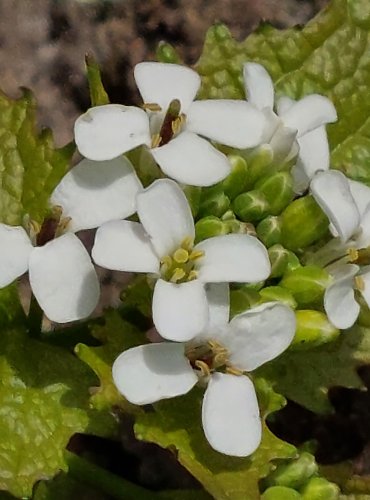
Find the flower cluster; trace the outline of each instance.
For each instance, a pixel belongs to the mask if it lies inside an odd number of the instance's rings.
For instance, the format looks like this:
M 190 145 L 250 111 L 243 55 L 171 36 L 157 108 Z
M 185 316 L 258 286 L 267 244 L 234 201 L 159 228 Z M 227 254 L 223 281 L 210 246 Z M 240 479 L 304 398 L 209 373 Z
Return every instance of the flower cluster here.
M 260 444 L 262 428 L 258 402 L 252 379 L 254 370 L 278 356 L 294 341 L 296 330 L 295 297 L 288 297 L 279 279 L 308 263 L 322 266 L 330 277 L 322 305 L 334 327 L 346 329 L 357 320 L 362 298 L 370 306 L 370 258 L 370 188 L 330 168 L 327 126 L 338 118 L 331 100 L 316 93 L 295 101 L 287 97 L 276 99 L 273 83 L 265 68 L 253 62 L 244 64 L 243 72 L 246 100 L 195 100 L 201 83 L 198 73 L 179 65 L 147 62 L 136 65 L 134 76 L 144 104 L 140 107 L 111 104 L 92 107 L 75 122 L 75 142 L 84 159 L 68 172 L 52 193 L 49 212 L 41 224 L 25 218 L 24 228 L 0 224 L 0 287 L 5 287 L 27 271 L 33 294 L 49 319 L 60 324 L 89 317 L 99 301 L 99 283 L 94 264 L 113 270 L 147 274 L 153 289 L 152 318 L 156 341 L 124 351 L 113 364 L 113 380 L 120 393 L 133 404 L 143 405 L 188 393 L 196 383 L 206 387 L 201 416 L 206 437 L 213 449 L 232 456 L 249 456 Z M 136 148 L 146 148 L 160 169 L 161 177 L 144 188 L 138 167 L 124 155 Z M 229 285 L 254 297 L 236 314 L 231 314 Z M 76 234 L 80 230 L 97 228 L 91 257 Z M 184 185 L 195 186 L 201 194 L 198 209 L 190 205 Z M 318 218 L 304 222 L 311 212 Z M 312 246 L 320 240 L 324 245 L 320 248 Z

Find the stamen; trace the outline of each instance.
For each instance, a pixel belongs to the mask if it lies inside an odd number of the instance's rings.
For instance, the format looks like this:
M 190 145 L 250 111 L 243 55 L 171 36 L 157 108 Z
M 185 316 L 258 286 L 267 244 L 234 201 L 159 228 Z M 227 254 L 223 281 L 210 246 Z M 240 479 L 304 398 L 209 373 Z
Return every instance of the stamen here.
M 356 262 L 358 258 L 358 253 L 357 249 L 353 248 L 349 248 L 347 252 L 349 259 L 350 262 Z
M 356 289 L 360 291 L 364 291 L 365 289 L 365 282 L 361 276 L 355 276 L 354 280 L 355 286 Z
M 173 273 L 169 281 L 173 283 L 176 283 L 185 277 L 185 272 L 184 270 L 180 268 L 176 268 Z
M 191 270 L 188 275 L 187 281 L 191 281 L 195 279 L 197 279 L 198 273 L 197 271 L 193 270 Z
M 217 368 L 225 365 L 228 359 L 228 353 L 226 349 L 224 350 L 219 352 L 214 356 L 213 363 L 214 368 Z
M 65 217 L 60 220 L 58 227 L 56 231 L 56 236 L 59 236 L 63 234 L 67 228 L 72 219 L 71 217 Z
M 160 145 L 166 145 L 172 138 L 174 134 L 173 129 L 173 123 L 178 119 L 180 112 L 181 106 L 181 102 L 177 99 L 173 99 L 170 103 L 163 121 L 160 131 L 161 141 Z
M 189 259 L 189 255 L 188 251 L 182 248 L 180 248 L 176 250 L 173 255 L 173 259 L 176 260 L 174 261 L 180 264 L 186 263 Z
M 243 371 L 240 370 L 233 367 L 227 367 L 225 371 L 229 374 L 239 376 L 243 375 Z
M 194 241 L 192 237 L 190 235 L 183 240 L 181 244 L 181 248 L 182 248 L 188 251 L 189 253 L 192 249 L 194 244 Z
M 211 375 L 211 371 L 209 367 L 205 362 L 200 360 L 196 360 L 194 364 L 196 368 L 197 368 L 200 370 L 201 374 L 201 376 L 205 377 L 209 377 Z
M 154 112 L 158 112 L 162 111 L 161 105 L 160 107 L 159 104 L 155 103 L 143 103 L 142 106 L 143 109 L 146 110 Z
M 189 260 L 196 260 L 204 256 L 205 254 L 205 252 L 200 250 L 193 250 L 189 256 Z
M 157 147 L 161 144 L 162 138 L 160 135 L 161 134 L 154 134 L 151 139 L 151 148 L 153 149 Z

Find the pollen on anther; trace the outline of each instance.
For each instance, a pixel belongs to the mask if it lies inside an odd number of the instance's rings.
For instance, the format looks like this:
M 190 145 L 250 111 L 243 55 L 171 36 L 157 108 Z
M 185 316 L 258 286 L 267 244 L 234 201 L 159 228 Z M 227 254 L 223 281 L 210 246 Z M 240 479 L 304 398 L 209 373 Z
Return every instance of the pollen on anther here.
M 365 289 L 365 282 L 361 276 L 355 276 L 354 280 L 355 286 L 356 289 L 360 291 L 364 291 Z
M 180 268 L 176 268 L 173 273 L 170 279 L 170 282 L 175 283 L 176 283 L 181 280 L 185 277 L 185 272 L 184 270 Z
M 189 255 L 188 251 L 182 248 L 179 248 L 174 252 L 173 257 L 174 261 L 180 264 L 186 263 L 189 259 Z

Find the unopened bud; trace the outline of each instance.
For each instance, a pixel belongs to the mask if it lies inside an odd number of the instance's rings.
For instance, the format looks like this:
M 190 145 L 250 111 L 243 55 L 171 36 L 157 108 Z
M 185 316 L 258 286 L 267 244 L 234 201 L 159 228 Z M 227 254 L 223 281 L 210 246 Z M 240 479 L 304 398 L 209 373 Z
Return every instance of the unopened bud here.
M 258 238 L 262 241 L 267 248 L 271 247 L 273 245 L 281 242 L 282 235 L 281 228 L 281 221 L 279 217 L 275 216 L 268 216 L 259 223 L 256 229 Z
M 271 246 L 268 250 L 268 252 L 271 264 L 271 270 L 270 277 L 272 278 L 281 277 L 285 272 L 288 264 L 289 256 L 289 251 L 285 249 L 282 245 L 278 244 Z
M 280 286 L 271 286 L 262 289 L 259 293 L 261 298 L 261 302 L 266 302 L 277 301 L 281 302 L 294 309 L 298 306 L 292 294 L 286 289 Z
M 273 152 L 272 148 L 268 145 L 262 145 L 253 152 L 251 156 L 248 160 L 249 174 L 249 179 L 251 184 L 253 185 L 261 178 L 272 173 L 273 169 Z
M 232 200 L 239 194 L 244 192 L 250 187 L 248 177 L 248 169 L 246 160 L 240 156 L 234 155 L 229 155 L 228 158 L 231 165 L 231 172 L 222 183 L 225 194 Z
M 314 477 L 309 480 L 304 486 L 301 491 L 301 494 L 304 500 L 338 500 L 340 493 L 340 488 L 335 484 L 330 482 L 324 478 L 320 477 Z
M 296 489 L 300 488 L 311 476 L 317 472 L 318 468 L 314 456 L 306 452 L 302 452 L 298 458 L 287 463 L 281 465 L 266 478 L 266 484 L 273 486 L 284 486 Z
M 196 186 L 192 186 L 186 185 L 184 187 L 183 185 L 183 190 L 189 203 L 192 213 L 193 217 L 194 217 L 198 214 L 200 206 L 201 196 L 201 188 Z
M 322 300 L 324 292 L 331 280 L 331 278 L 328 272 L 321 268 L 316 266 L 302 266 L 286 273 L 280 283 L 281 286 L 290 290 L 299 305 L 317 304 Z
M 294 251 L 308 246 L 316 242 L 326 234 L 328 229 L 328 219 L 321 209 L 315 201 L 312 196 L 305 196 L 294 201 L 281 213 L 282 229 L 282 244 L 287 248 Z
M 199 220 L 195 225 L 195 232 L 196 236 L 195 241 L 197 242 L 216 236 L 227 234 L 227 231 L 225 227 L 223 222 L 218 218 L 214 216 L 209 216 Z
M 293 183 L 291 175 L 289 172 L 279 172 L 275 174 L 261 179 L 256 183 L 255 188 L 261 191 L 265 196 L 269 204 L 269 212 L 273 215 L 277 215 L 281 213 L 283 209 L 287 207 L 294 197 L 293 187 Z
M 296 316 L 296 332 L 291 346 L 298 350 L 315 347 L 333 341 L 339 336 L 340 332 L 328 319 L 326 315 L 320 311 L 310 310 L 299 310 L 295 312 Z
M 225 194 L 221 185 L 217 185 L 210 188 L 203 189 L 201 201 L 199 211 L 199 216 L 207 216 L 212 215 L 217 217 L 221 217 L 229 208 L 230 204 L 230 200 Z
M 162 41 L 158 44 L 156 52 L 156 58 L 159 62 L 168 63 L 173 63 L 177 64 L 181 63 L 181 60 L 177 52 L 171 44 Z
M 283 486 L 272 486 L 266 490 L 261 496 L 261 500 L 302 500 L 301 495 L 295 490 L 291 488 Z
M 230 313 L 232 317 L 245 311 L 256 305 L 260 302 L 260 296 L 258 291 L 248 288 L 244 287 L 236 290 L 231 290 L 230 295 Z
M 236 215 L 242 220 L 246 222 L 251 222 L 258 221 L 265 217 L 268 213 L 269 205 L 264 195 L 260 191 L 255 190 L 245 193 L 241 194 L 234 199 L 233 205 L 233 209 Z

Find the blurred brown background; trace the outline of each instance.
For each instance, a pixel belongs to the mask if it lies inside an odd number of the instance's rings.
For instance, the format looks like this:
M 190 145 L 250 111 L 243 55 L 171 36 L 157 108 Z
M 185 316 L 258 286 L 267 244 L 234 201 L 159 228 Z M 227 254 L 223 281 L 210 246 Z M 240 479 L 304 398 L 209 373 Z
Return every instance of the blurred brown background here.
M 117 0 L 113 1 L 41 0 L 0 0 L 0 87 L 9 95 L 15 97 L 19 95 L 18 87 L 23 86 L 33 89 L 39 104 L 39 124 L 53 128 L 57 145 L 61 145 L 72 139 L 72 126 L 77 115 L 88 107 L 89 101 L 84 69 L 84 55 L 88 52 L 94 53 L 103 68 L 104 80 L 112 101 L 130 104 L 137 102 L 137 94 L 132 78 L 132 68 L 138 61 L 154 59 L 155 46 L 163 39 L 176 47 L 186 63 L 193 64 L 199 57 L 207 28 L 217 20 L 227 24 L 237 39 L 243 39 L 256 27 L 261 20 L 265 20 L 280 28 L 305 23 L 326 4 L 329 0 Z

